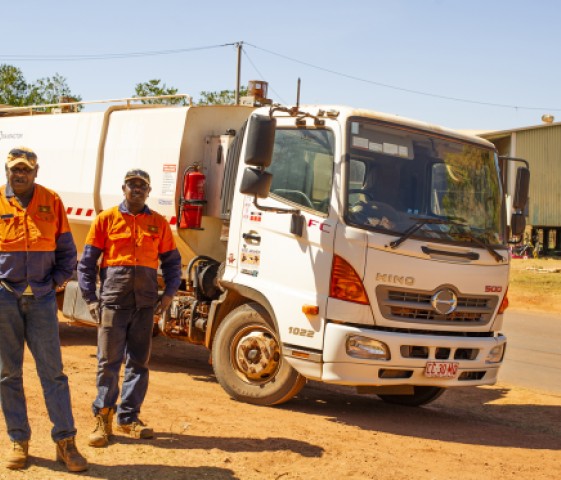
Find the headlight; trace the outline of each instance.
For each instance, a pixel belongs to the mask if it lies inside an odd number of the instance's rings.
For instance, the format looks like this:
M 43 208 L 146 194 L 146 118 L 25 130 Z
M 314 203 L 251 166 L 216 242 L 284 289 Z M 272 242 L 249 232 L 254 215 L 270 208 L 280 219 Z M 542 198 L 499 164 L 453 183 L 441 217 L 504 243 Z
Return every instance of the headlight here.
M 366 337 L 354 335 L 347 337 L 346 345 L 346 351 L 348 355 L 357 358 L 383 360 L 390 360 L 391 356 L 388 346 L 385 343 Z
M 506 344 L 503 343 L 492 348 L 487 356 L 486 361 L 486 363 L 499 363 L 503 360 Z

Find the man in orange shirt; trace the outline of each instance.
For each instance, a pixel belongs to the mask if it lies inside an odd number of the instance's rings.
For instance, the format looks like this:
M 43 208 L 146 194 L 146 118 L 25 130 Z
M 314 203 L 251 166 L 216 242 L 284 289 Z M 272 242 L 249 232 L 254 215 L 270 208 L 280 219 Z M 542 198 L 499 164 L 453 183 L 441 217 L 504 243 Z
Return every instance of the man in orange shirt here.
M 65 463 L 69 471 L 77 472 L 88 469 L 87 461 L 78 451 L 75 444 L 76 430 L 73 417 L 67 376 L 63 373 L 55 292 L 55 288 L 70 278 L 76 265 L 76 250 L 62 201 L 56 193 L 34 182 L 38 172 L 37 155 L 25 146 L 10 150 L 5 166 L 8 183 L 0 188 L 0 401 L 11 443 L 11 451 L 5 466 L 11 469 L 22 469 L 27 465 L 29 441 L 31 434 L 23 386 L 22 374 L 25 342 L 34 357 L 49 416 L 53 424 L 51 435 L 56 444 L 57 459 Z
M 126 173 L 122 188 L 125 198 L 122 203 L 99 214 L 90 228 L 83 254 L 78 266 L 78 278 L 83 296 L 88 305 L 93 318 L 99 323 L 98 345 L 97 395 L 92 406 L 96 422 L 95 428 L 89 439 L 89 446 L 100 447 L 108 445 L 112 432 L 112 419 L 115 412 L 117 417 L 117 430 L 133 438 L 152 438 L 153 430 L 138 418 L 147 391 L 149 372 L 148 364 L 150 356 L 154 313 L 159 313 L 168 309 L 181 281 L 181 259 L 173 238 L 170 226 L 163 216 L 149 209 L 145 203 L 151 190 L 149 173 L 139 169 L 133 169 Z M 161 269 L 166 288 L 160 301 L 158 296 L 158 265 Z M 121 403 L 117 405 L 119 393 L 119 372 L 125 357 L 125 373 L 121 393 Z M 99 270 L 100 286 L 99 297 L 97 293 L 97 262 L 103 254 Z

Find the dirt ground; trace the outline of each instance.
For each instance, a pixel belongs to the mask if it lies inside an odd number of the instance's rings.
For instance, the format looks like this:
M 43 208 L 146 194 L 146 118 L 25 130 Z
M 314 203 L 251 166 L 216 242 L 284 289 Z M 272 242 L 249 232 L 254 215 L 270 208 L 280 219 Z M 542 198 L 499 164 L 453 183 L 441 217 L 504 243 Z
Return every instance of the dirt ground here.
M 0 479 L 63 479 L 76 477 L 114 480 L 165 479 L 315 480 L 338 479 L 521 479 L 558 479 L 561 465 L 561 397 L 501 384 L 492 387 L 466 388 L 449 391 L 428 407 L 411 408 L 388 405 L 373 396 L 358 396 L 353 390 L 310 382 L 297 397 L 281 407 L 258 407 L 231 400 L 216 382 L 205 349 L 157 336 L 153 350 L 151 384 L 141 417 L 155 428 L 154 440 L 133 440 L 118 436 L 108 448 L 96 449 L 87 446 L 87 436 L 92 426 L 90 407 L 95 391 L 95 328 L 71 326 L 61 321 L 61 335 L 65 368 L 70 380 L 80 449 L 90 462 L 90 470 L 82 474 L 70 474 L 54 460 L 54 446 L 50 439 L 50 427 L 32 359 L 26 354 L 24 377 L 33 435 L 30 447 L 31 461 L 26 471 L 14 472 L 0 467 Z M 9 445 L 5 434 L 0 439 L 0 462 Z

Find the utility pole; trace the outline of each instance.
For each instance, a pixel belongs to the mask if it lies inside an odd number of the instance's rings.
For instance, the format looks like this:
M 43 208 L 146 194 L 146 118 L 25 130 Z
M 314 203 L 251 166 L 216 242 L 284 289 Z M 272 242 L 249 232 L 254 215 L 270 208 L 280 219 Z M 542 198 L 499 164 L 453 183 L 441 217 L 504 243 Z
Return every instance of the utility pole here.
M 236 80 L 235 101 L 235 105 L 239 105 L 240 84 L 241 68 L 241 57 L 243 45 L 243 41 L 235 44 L 235 45 L 237 49 L 237 75 Z

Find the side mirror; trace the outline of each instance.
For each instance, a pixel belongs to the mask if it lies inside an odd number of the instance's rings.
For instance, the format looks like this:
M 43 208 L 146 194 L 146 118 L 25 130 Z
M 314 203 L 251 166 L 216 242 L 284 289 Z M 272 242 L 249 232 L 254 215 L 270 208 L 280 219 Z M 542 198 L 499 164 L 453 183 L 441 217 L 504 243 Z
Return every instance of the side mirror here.
M 523 213 L 513 213 L 511 217 L 511 235 L 516 236 L 516 237 L 521 236 L 524 232 L 526 226 L 526 222 L 525 217 Z
M 257 167 L 266 168 L 271 164 L 273 151 L 276 125 L 276 119 L 260 115 L 255 115 L 250 120 L 246 137 L 245 164 Z
M 522 211 L 525 209 L 528 198 L 529 193 L 530 173 L 529 169 L 525 167 L 519 167 L 517 171 L 515 188 L 512 205 L 514 210 L 518 211 Z
M 247 195 L 251 195 L 257 198 L 266 198 L 268 197 L 272 181 L 272 174 L 255 168 L 246 168 L 244 171 L 240 188 L 240 193 Z

